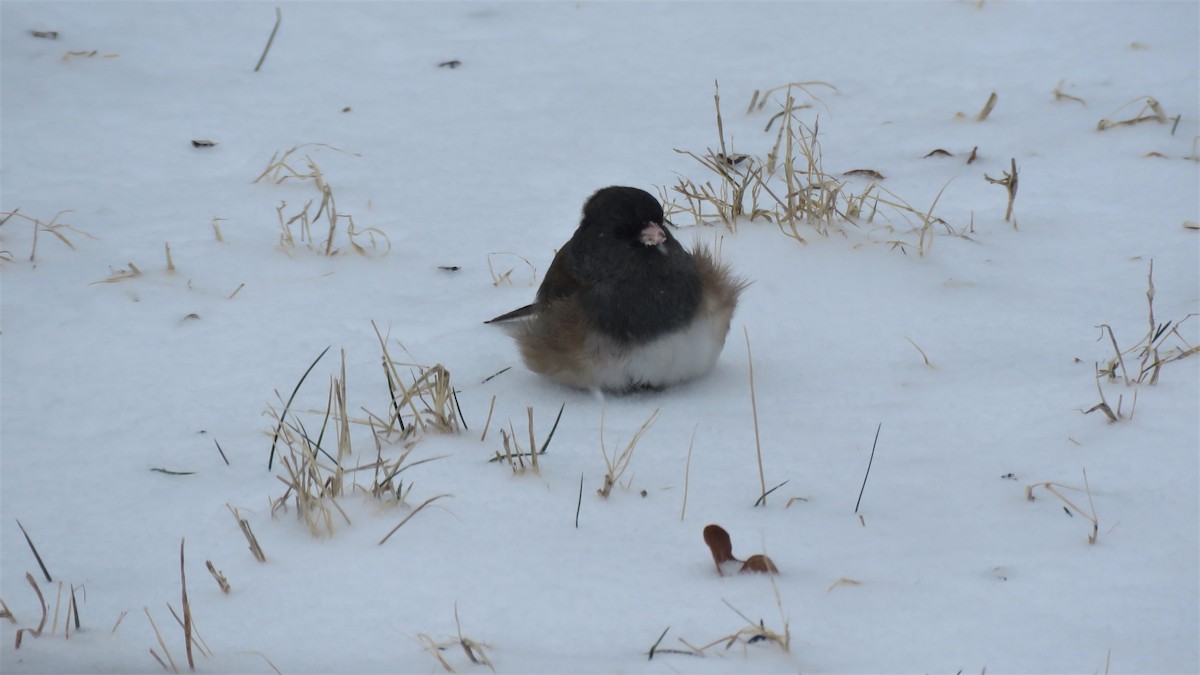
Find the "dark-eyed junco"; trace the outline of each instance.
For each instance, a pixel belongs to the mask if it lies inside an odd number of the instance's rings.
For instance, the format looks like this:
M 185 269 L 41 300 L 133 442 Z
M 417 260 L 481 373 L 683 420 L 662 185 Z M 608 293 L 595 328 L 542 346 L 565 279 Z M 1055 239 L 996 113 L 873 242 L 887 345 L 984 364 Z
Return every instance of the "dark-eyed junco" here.
M 492 319 L 488 323 L 525 319 L 514 331 L 523 360 L 531 370 L 571 387 L 617 391 L 664 387 L 699 377 L 712 369 L 723 347 L 737 299 L 747 282 L 733 275 L 727 267 L 716 262 L 707 247 L 698 244 L 691 252 L 685 250 L 664 225 L 664 213 L 657 199 L 639 188 L 612 186 L 596 191 L 585 204 L 579 227 L 554 258 L 532 304 Z

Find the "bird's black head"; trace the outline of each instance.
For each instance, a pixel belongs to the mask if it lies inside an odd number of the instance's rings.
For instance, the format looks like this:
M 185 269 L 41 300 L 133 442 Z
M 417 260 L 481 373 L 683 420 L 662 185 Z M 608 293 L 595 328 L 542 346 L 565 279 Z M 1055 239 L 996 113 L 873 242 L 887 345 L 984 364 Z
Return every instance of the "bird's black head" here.
M 663 226 L 664 218 L 663 210 L 657 199 L 647 192 L 634 187 L 612 186 L 597 190 L 584 205 L 581 229 L 592 230 L 591 235 L 600 238 L 611 237 L 619 241 L 650 247 L 659 245 L 671 238 Z

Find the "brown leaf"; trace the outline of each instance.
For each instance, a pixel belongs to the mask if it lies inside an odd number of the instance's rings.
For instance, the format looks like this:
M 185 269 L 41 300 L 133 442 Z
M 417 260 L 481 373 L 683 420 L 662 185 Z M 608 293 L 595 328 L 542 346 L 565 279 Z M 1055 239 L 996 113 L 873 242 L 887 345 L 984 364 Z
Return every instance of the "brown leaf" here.
M 756 554 L 749 557 L 744 563 L 738 573 L 755 573 L 778 574 L 779 570 L 770 558 L 762 554 Z
M 865 176 L 875 180 L 883 180 L 885 177 L 877 171 L 870 169 L 857 169 L 843 172 L 844 176 Z
M 927 158 L 937 156 L 953 156 L 952 153 L 940 148 L 935 148 L 922 158 Z
M 703 529 L 703 537 L 711 552 L 719 575 L 723 575 L 720 565 L 725 562 L 741 562 L 732 555 L 731 538 L 725 529 L 715 524 L 710 524 Z

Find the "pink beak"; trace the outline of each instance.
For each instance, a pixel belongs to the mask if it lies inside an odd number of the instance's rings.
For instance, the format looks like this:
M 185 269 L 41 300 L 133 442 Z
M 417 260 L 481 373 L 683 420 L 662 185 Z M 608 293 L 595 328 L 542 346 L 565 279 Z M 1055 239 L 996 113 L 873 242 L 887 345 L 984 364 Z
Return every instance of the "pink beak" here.
M 666 234 L 661 225 L 651 222 L 647 222 L 641 232 L 640 240 L 646 246 L 659 246 L 663 244 L 667 238 Z

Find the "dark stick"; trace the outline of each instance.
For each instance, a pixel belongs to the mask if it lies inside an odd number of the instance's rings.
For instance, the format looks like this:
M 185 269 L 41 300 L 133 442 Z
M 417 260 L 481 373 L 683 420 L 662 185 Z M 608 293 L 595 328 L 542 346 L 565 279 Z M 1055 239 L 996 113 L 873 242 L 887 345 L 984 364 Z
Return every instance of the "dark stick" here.
M 74 616 L 74 622 L 76 631 L 79 631 L 81 627 L 81 618 L 80 620 L 78 605 L 75 592 L 76 588 L 73 583 L 71 586 L 71 606 Z
M 390 395 L 392 400 L 392 404 L 401 432 L 405 432 L 405 427 L 403 423 L 399 406 L 396 399 L 396 394 L 394 382 L 387 362 L 387 356 L 381 358 L 387 381 Z
M 23 526 L 18 519 L 16 521 L 24 536 L 47 582 L 52 584 L 52 579 L 37 550 Z
M 546 453 L 548 446 L 556 430 L 562 415 L 563 411 L 565 408 L 565 400 L 561 406 L 554 423 L 545 441 L 537 454 L 541 455 Z
M 227 466 L 230 464 L 223 450 L 214 437 L 214 442 L 222 458 Z
M 268 470 L 271 471 L 273 464 L 273 459 L 275 455 L 277 442 L 289 408 L 301 385 L 315 366 L 328 351 L 331 346 L 327 346 L 310 365 L 298 382 L 290 396 L 279 418 L 279 423 L 275 431 L 268 462 Z
M 464 430 L 469 431 L 458 400 L 457 395 L 457 391 L 452 389 L 452 395 L 458 414 L 458 420 L 462 423 Z
M 755 502 L 754 507 L 757 507 L 765 504 L 765 500 L 767 496 L 790 481 L 789 479 L 771 488 L 762 494 L 759 499 Z
M 268 52 L 271 47 L 281 22 L 281 11 L 277 6 L 275 9 L 276 17 L 276 21 L 262 54 L 253 72 L 258 72 L 265 59 Z
M 486 383 L 497 376 L 506 372 L 513 367 L 509 366 L 491 375 L 484 379 L 481 383 Z
M 581 472 L 580 486 L 577 504 L 577 508 L 575 516 L 575 528 L 578 529 L 579 517 L 581 508 L 582 498 L 583 485 L 584 481 L 584 474 Z
M 185 564 L 185 539 L 181 539 L 180 552 L 181 598 L 182 605 L 185 641 L 186 653 L 190 670 L 194 672 L 195 670 L 192 645 L 192 628 L 190 608 L 186 587 Z
M 652 660 L 654 656 L 656 650 L 659 645 L 666 635 L 669 630 L 669 625 L 662 633 L 650 649 L 648 655 L 648 660 Z
M 856 502 L 855 513 L 856 515 L 858 513 L 859 507 L 872 464 L 879 435 L 881 429 L 882 423 L 879 423 L 871 451 L 868 464 L 858 498 Z

